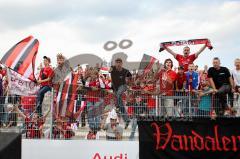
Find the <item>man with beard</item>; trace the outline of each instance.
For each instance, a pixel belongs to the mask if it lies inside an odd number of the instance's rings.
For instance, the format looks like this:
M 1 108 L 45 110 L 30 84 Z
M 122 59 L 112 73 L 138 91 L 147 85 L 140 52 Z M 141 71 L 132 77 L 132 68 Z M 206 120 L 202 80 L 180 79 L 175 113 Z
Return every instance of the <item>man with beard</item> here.
M 59 87 L 63 82 L 65 78 L 68 74 L 69 73 L 71 72 L 71 69 L 69 61 L 65 59 L 65 57 L 60 53 L 58 54 L 57 55 L 57 63 L 58 65 L 54 71 L 54 76 L 52 80 L 53 83 L 55 87 L 55 89 L 58 89 Z

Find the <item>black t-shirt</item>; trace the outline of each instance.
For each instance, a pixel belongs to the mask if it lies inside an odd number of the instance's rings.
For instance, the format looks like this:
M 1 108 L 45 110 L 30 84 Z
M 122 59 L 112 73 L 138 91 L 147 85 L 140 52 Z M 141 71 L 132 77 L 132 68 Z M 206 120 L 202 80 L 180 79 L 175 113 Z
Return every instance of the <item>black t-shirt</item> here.
M 112 66 L 111 76 L 113 88 L 115 91 L 118 90 L 119 86 L 126 84 L 126 77 L 130 77 L 132 76 L 128 69 L 122 68 L 122 70 L 120 71 L 118 71 L 115 66 Z
M 218 70 L 213 67 L 211 67 L 210 69 L 209 67 L 208 73 L 208 77 L 213 79 L 214 82 L 217 89 L 219 89 L 222 85 L 226 84 L 230 84 L 229 79 L 230 75 L 231 76 L 229 71 L 228 68 L 224 67 L 220 67 L 220 69 Z

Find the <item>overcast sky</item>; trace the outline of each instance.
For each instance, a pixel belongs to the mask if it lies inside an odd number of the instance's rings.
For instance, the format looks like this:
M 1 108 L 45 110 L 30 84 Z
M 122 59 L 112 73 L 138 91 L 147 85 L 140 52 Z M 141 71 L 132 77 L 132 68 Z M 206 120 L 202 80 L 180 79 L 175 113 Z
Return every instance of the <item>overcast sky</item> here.
M 203 52 L 195 63 L 201 67 L 205 64 L 211 65 L 211 59 L 216 56 L 220 57 L 222 61 L 222 65 L 232 68 L 234 59 L 240 56 L 240 34 L 239 30 L 240 24 L 240 1 L 208 0 L 197 1 L 193 0 L 182 1 L 178 0 L 143 0 L 105 0 L 90 0 L 86 1 L 76 0 L 67 0 L 63 1 L 59 0 L 14 0 L 0 0 L 0 57 L 2 57 L 7 50 L 16 43 L 31 34 L 40 41 L 39 53 L 37 58 L 38 64 L 44 54 L 51 57 L 55 66 L 56 57 L 56 53 L 63 52 L 68 58 L 83 53 L 91 53 L 95 54 L 109 61 L 114 53 L 124 51 L 129 57 L 129 61 L 133 61 L 140 60 L 143 53 L 149 54 L 154 56 L 162 62 L 167 58 L 171 56 L 165 51 L 159 53 L 159 43 L 164 41 L 181 40 L 199 38 L 209 38 L 215 49 L 211 51 L 207 50 Z M 105 51 L 103 48 L 104 43 L 109 40 L 119 42 L 123 39 L 131 39 L 133 43 L 132 47 L 128 49 L 122 50 L 118 48 L 110 52 Z M 182 47 L 172 47 L 173 50 L 182 53 Z M 202 46 L 191 46 L 192 53 L 197 50 Z

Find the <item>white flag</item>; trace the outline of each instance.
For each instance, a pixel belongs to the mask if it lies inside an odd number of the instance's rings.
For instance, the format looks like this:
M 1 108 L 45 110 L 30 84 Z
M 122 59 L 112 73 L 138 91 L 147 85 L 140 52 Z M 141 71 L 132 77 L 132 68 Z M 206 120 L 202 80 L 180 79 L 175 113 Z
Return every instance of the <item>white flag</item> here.
M 23 76 L 12 70 L 8 69 L 8 75 L 9 89 L 9 93 L 12 94 L 25 96 L 29 96 L 36 95 L 39 89 L 39 86 L 37 84 Z

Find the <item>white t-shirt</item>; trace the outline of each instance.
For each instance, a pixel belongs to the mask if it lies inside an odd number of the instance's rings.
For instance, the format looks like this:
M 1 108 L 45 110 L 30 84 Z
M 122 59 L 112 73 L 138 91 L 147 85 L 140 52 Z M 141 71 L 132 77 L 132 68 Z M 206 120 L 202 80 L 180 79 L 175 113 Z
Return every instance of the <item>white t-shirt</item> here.
M 240 86 L 240 70 L 235 70 L 237 69 L 233 70 L 232 71 L 232 75 L 234 80 L 234 84 L 237 86 Z

